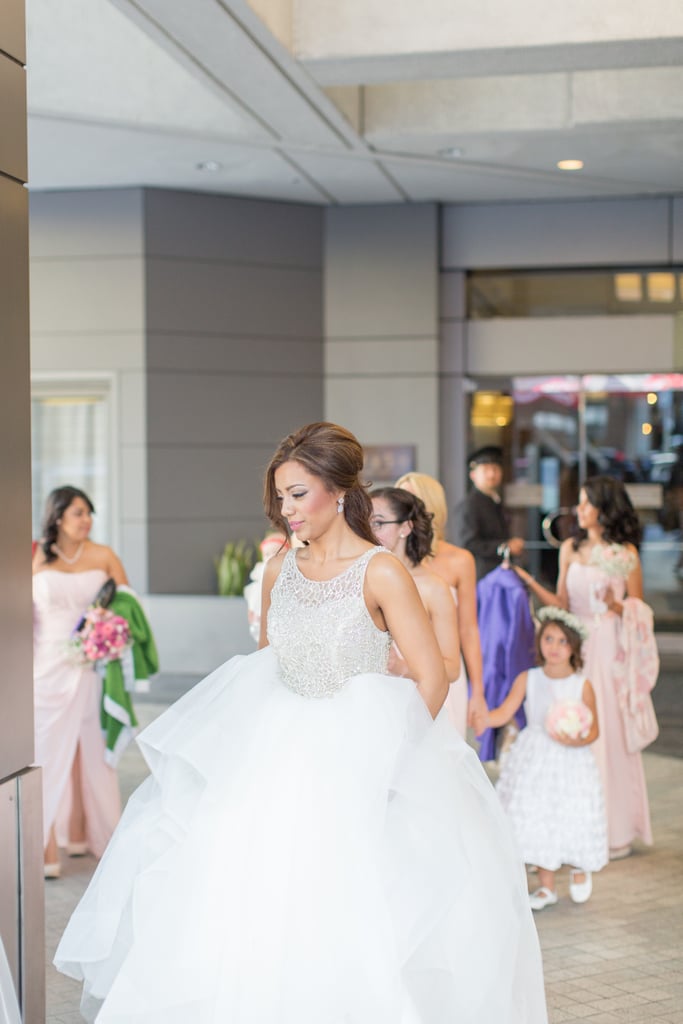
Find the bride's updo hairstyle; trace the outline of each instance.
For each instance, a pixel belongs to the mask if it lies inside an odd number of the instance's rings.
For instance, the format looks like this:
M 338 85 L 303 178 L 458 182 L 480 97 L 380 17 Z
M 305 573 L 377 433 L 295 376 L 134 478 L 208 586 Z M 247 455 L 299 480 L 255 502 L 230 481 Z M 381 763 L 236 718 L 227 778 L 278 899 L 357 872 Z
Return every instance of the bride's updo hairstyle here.
M 372 505 L 365 486 L 360 479 L 363 463 L 363 450 L 355 436 L 343 427 L 327 422 L 317 422 L 305 426 L 286 437 L 281 441 L 266 470 L 264 485 L 264 507 L 266 514 L 273 526 L 284 531 L 289 536 L 288 524 L 281 511 L 275 484 L 275 471 L 286 462 L 295 461 L 301 464 L 307 471 L 321 480 L 329 492 L 341 491 L 344 497 L 343 512 L 346 522 L 357 535 L 375 545 L 377 541 L 370 526 Z
M 396 487 L 376 488 L 370 492 L 370 498 L 380 498 L 386 501 L 391 509 L 393 517 L 403 523 L 411 520 L 412 528 L 406 539 L 405 551 L 412 564 L 416 566 L 431 552 L 433 540 L 432 514 L 428 512 L 423 501 L 417 496 L 404 489 Z
M 639 548 L 642 537 L 641 525 L 625 486 L 621 481 L 605 475 L 598 475 L 587 479 L 582 486 L 590 503 L 598 512 L 598 521 L 603 531 L 603 540 L 608 543 L 630 543 Z M 575 551 L 587 536 L 587 531 L 581 529 L 572 543 Z

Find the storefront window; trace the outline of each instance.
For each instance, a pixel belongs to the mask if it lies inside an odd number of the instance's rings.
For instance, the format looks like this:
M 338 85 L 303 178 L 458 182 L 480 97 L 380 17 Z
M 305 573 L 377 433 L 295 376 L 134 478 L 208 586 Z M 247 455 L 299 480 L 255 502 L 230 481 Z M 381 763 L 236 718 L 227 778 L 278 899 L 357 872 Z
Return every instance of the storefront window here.
M 681 267 L 658 270 L 648 269 L 609 270 L 587 270 L 475 271 L 467 275 L 467 314 L 470 319 L 603 315 L 618 314 L 672 314 L 683 310 L 683 272 Z
M 642 557 L 646 598 L 654 605 L 659 627 L 677 619 L 683 610 L 683 598 L 677 599 L 683 584 L 683 566 L 680 558 L 683 518 L 683 373 L 655 374 L 514 377 L 506 379 L 482 379 L 474 383 L 471 397 L 470 448 L 499 443 L 505 452 L 506 503 L 512 515 L 511 532 L 527 537 L 529 570 L 548 583 L 554 583 L 557 572 L 557 550 L 551 539 L 568 535 L 574 524 L 573 510 L 582 481 L 595 474 L 612 475 L 625 483 L 645 529 Z M 548 517 L 552 518 L 544 533 L 543 522 Z M 491 409 L 488 419 L 482 410 Z

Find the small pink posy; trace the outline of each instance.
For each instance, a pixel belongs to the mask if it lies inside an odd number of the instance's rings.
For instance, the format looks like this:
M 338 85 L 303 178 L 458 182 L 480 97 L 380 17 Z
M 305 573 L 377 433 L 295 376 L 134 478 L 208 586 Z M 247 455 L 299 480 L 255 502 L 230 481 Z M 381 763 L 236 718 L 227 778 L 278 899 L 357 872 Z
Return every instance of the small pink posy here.
M 546 730 L 552 736 L 563 736 L 569 739 L 584 739 L 589 734 L 593 721 L 593 715 L 590 709 L 581 701 L 566 700 L 553 703 L 546 716 L 545 723 Z

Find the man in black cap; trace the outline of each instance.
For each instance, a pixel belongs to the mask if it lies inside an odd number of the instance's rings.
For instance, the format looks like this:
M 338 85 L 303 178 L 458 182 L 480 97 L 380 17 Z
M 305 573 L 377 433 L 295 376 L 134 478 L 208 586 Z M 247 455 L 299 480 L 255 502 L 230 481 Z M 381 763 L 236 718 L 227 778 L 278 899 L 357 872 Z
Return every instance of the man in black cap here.
M 509 536 L 508 526 L 499 491 L 502 481 L 502 450 L 496 446 L 486 446 L 472 453 L 469 460 L 469 474 L 473 487 L 465 499 L 455 507 L 455 543 L 470 551 L 476 559 L 477 581 L 501 563 L 506 546 L 512 556 L 520 556 L 525 548 L 523 538 Z

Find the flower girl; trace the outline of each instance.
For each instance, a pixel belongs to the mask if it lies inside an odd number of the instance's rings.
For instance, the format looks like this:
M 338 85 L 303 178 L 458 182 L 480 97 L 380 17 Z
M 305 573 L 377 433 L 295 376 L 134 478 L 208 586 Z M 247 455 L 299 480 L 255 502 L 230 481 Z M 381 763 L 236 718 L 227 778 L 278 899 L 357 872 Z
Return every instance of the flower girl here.
M 606 816 L 600 777 L 590 744 L 597 738 L 599 731 L 594 690 L 590 682 L 581 674 L 581 644 L 587 632 L 579 619 L 563 609 L 548 605 L 536 613 L 541 624 L 536 638 L 540 666 L 519 674 L 503 704 L 489 712 L 489 726 L 499 727 L 508 722 L 524 701 L 527 723 L 502 763 L 497 790 L 502 803 L 511 820 L 525 863 L 538 866 L 539 888 L 529 896 L 533 911 L 558 903 L 554 874 L 564 864 L 570 865 L 570 899 L 579 904 L 589 899 L 592 891 L 592 872 L 600 870 L 608 861 Z

